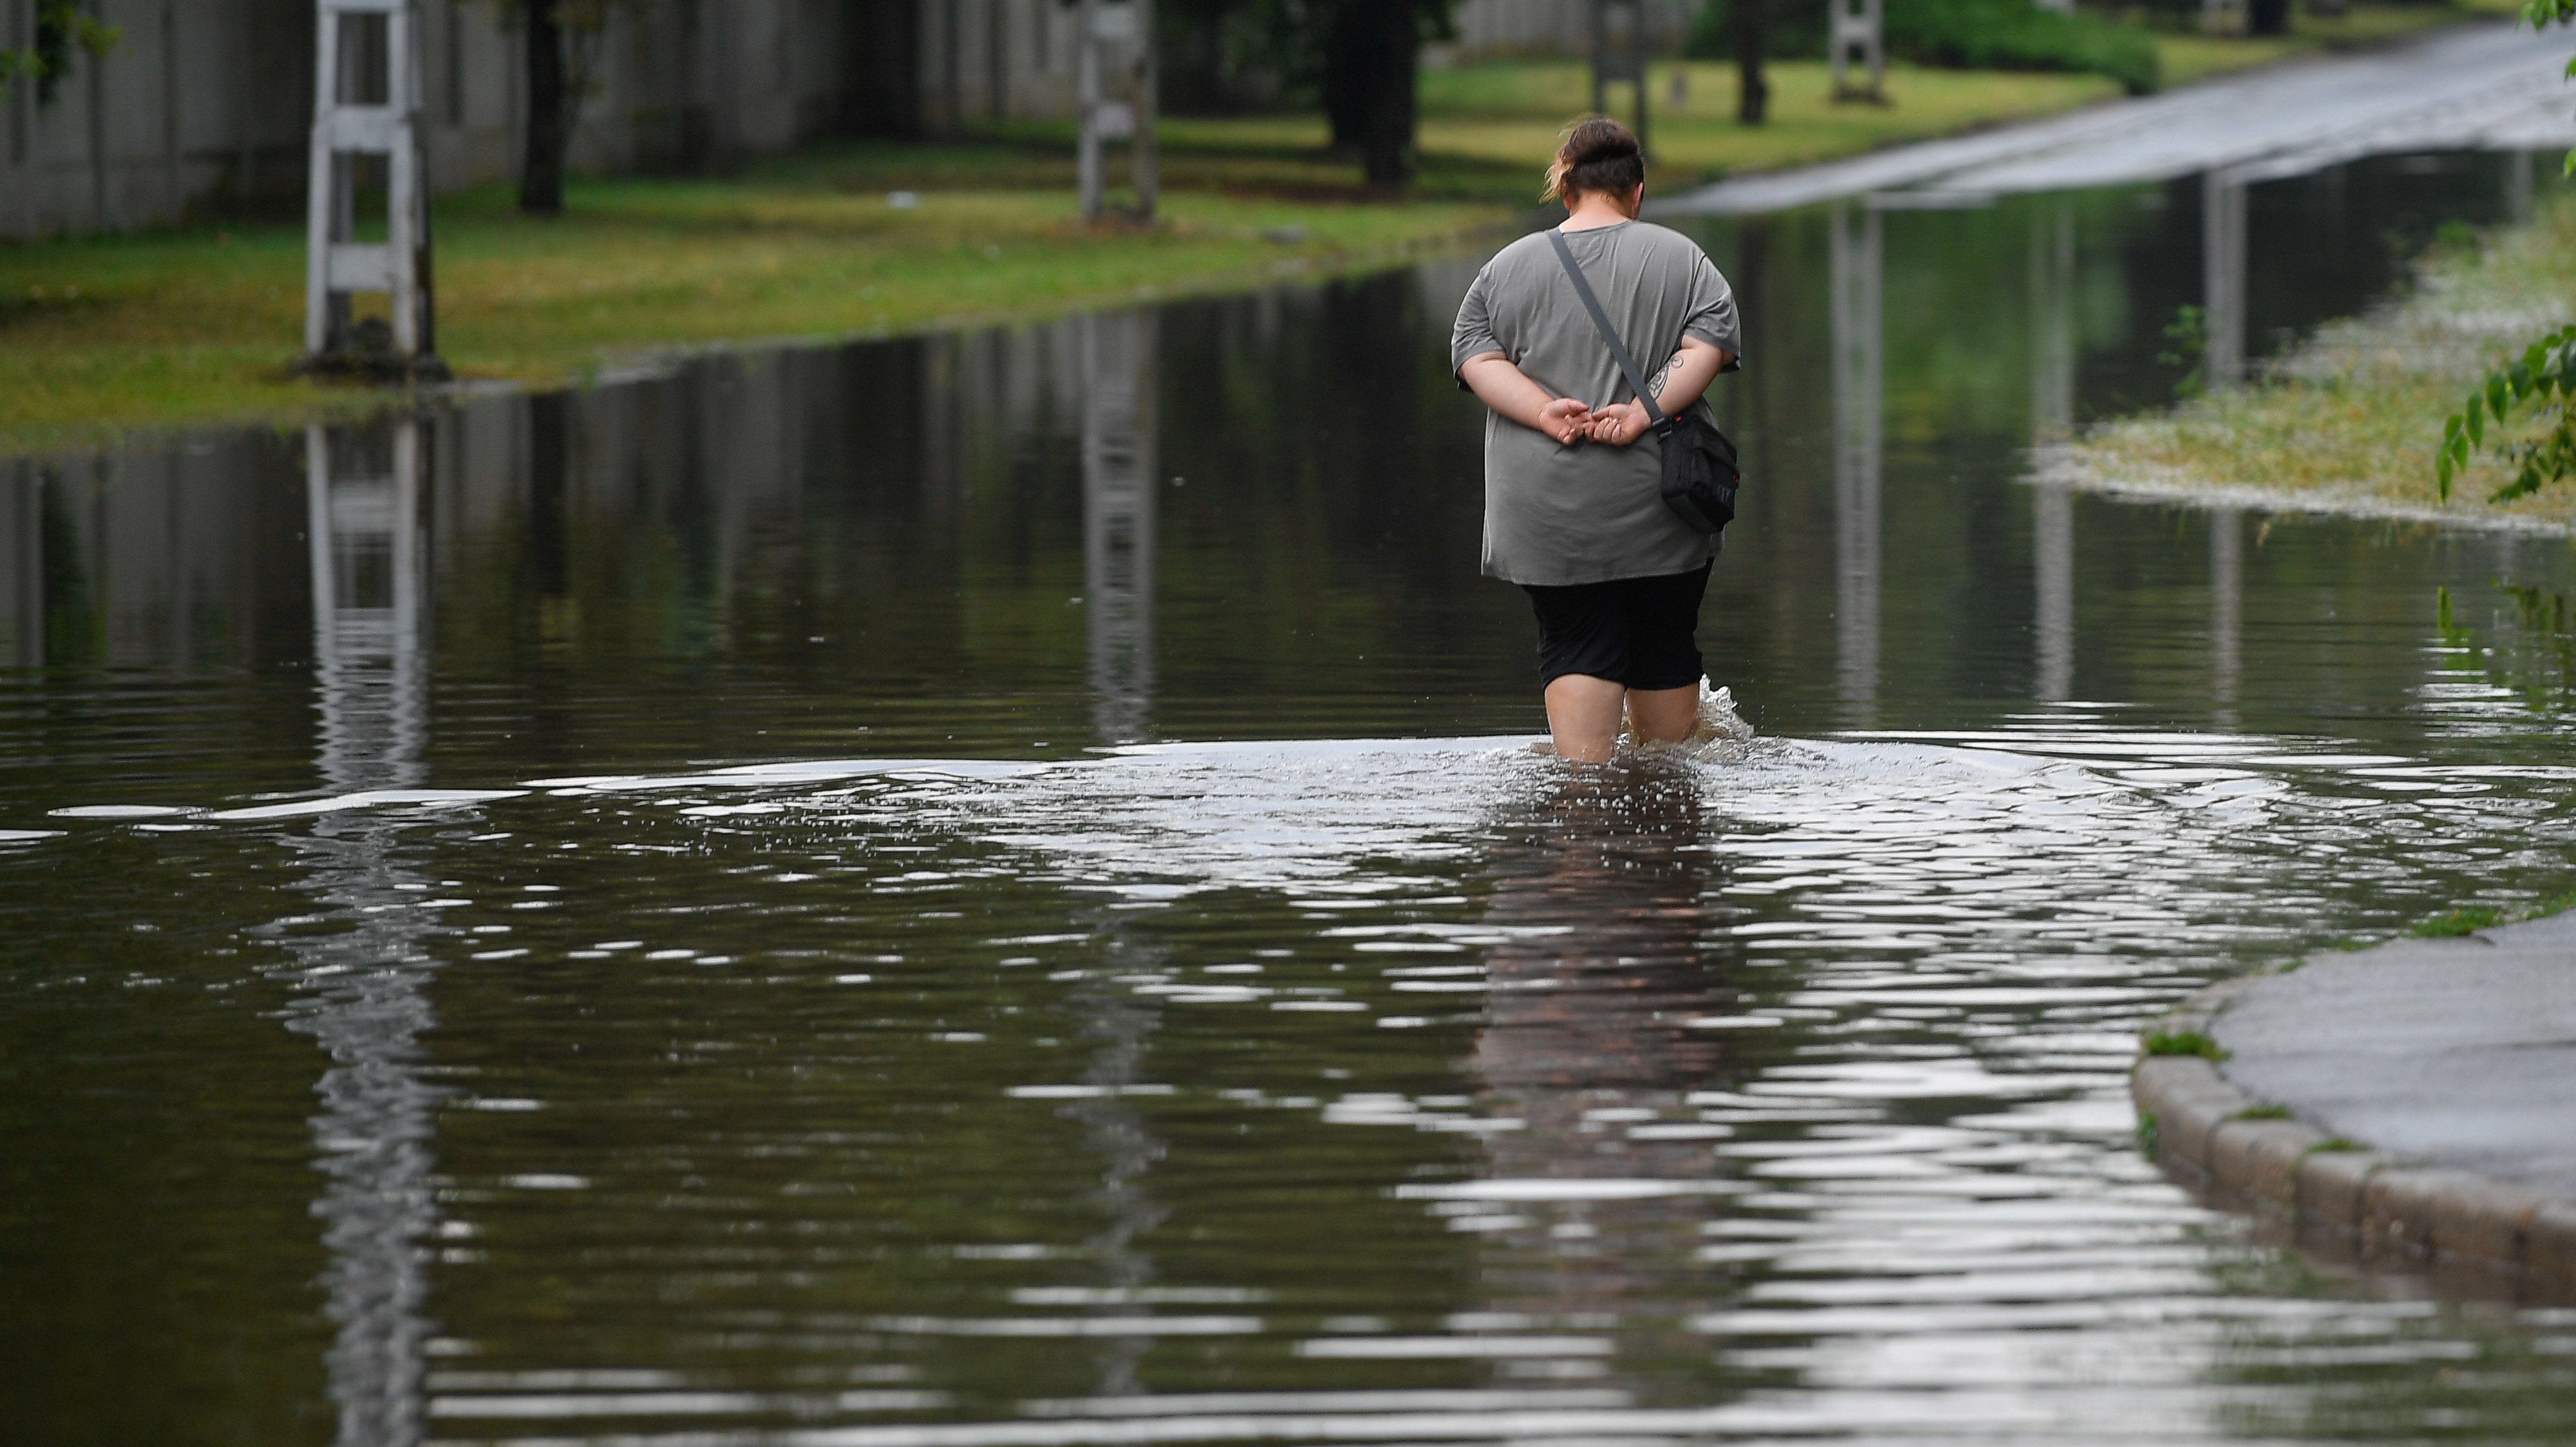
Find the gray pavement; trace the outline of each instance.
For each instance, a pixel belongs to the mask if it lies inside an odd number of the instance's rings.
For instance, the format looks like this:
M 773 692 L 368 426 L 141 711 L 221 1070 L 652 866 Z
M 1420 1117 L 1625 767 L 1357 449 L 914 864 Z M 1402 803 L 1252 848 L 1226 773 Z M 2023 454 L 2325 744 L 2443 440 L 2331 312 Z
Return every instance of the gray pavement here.
M 2358 954 L 2316 956 L 2300 969 L 2249 982 L 2216 1017 L 2211 1033 L 2232 1055 L 2220 1068 L 2226 1078 L 2251 1097 L 2290 1108 L 2301 1120 L 2399 1158 L 2462 1170 L 2561 1199 L 2576 1200 L 2576 911 L 2455 940 L 2400 941 Z
M 2576 90 L 2562 73 L 2576 37 L 2498 23 L 2460 27 L 2415 42 L 2357 53 L 2310 58 L 2041 120 L 1940 141 L 1912 144 L 1813 167 L 1725 181 L 1650 203 L 1650 216 L 1760 213 L 1864 194 L 1892 207 L 1970 203 L 1992 195 L 2151 182 L 2218 169 L 2246 182 L 2299 174 L 2369 154 L 2452 149 L 2530 150 L 2576 146 Z

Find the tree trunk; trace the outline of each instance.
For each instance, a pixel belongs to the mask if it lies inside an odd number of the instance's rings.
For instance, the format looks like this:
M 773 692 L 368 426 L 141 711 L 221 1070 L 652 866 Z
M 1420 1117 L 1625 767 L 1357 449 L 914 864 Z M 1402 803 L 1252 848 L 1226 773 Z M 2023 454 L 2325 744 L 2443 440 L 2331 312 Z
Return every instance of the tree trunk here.
M 564 56 L 558 16 L 559 0 L 526 0 L 524 11 L 526 50 L 526 116 L 520 207 L 524 214 L 558 216 L 563 209 L 565 152 L 567 147 Z
M 1764 0 L 1732 0 L 1729 17 L 1734 53 L 1740 79 L 1738 121 L 1746 125 L 1759 125 L 1764 122 L 1767 108 L 1768 88 L 1763 71 L 1766 34 Z
M 1367 4 L 1345 1 L 1331 10 L 1323 39 L 1323 63 L 1320 90 L 1334 148 L 1359 148 L 1366 135 L 1368 85 L 1366 30 L 1368 23 Z
M 1362 137 L 1365 177 L 1371 187 L 1400 189 L 1412 180 L 1416 126 L 1416 87 L 1420 31 L 1414 5 L 1390 0 L 1365 0 L 1363 28 L 1366 44 L 1365 118 Z

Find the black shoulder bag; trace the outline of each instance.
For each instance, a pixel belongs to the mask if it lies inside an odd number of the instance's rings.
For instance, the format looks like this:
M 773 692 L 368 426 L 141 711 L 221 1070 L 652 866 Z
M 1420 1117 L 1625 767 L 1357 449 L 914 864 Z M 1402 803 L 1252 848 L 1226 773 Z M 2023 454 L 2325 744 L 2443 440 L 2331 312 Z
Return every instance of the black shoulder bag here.
M 1733 517 L 1740 478 L 1737 447 L 1719 430 L 1691 408 L 1678 420 L 1665 415 L 1578 266 L 1561 231 L 1549 231 L 1551 243 L 1597 331 L 1637 396 L 1662 444 L 1661 495 L 1668 508 L 1688 526 L 1703 534 L 1718 534 Z

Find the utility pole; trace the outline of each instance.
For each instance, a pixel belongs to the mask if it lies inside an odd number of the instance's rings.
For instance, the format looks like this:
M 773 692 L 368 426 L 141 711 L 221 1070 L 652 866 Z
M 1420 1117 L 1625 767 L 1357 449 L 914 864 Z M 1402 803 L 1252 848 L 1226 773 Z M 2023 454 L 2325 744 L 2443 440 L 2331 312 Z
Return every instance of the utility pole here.
M 1136 193 L 1135 220 L 1152 221 L 1157 204 L 1158 172 L 1155 132 L 1158 96 L 1151 0 L 1080 0 L 1077 10 L 1076 82 L 1079 125 L 1078 177 L 1082 214 L 1096 220 L 1104 211 L 1104 145 L 1120 138 L 1127 141 L 1131 182 Z
M 1592 111 L 1606 116 L 1608 86 L 1615 82 L 1631 82 L 1634 90 L 1633 132 L 1643 153 L 1647 150 L 1649 125 L 1647 20 L 1644 0 L 1592 0 L 1593 66 Z M 1613 8 L 1626 12 L 1625 53 L 1613 46 L 1611 15 Z
M 421 73 L 418 29 L 412 0 L 317 0 L 317 78 L 310 160 L 305 370 L 391 380 L 438 380 L 449 374 L 436 354 L 426 163 L 419 136 Z M 387 228 L 382 243 L 357 241 L 355 205 L 359 159 L 370 155 L 386 157 Z M 390 295 L 390 326 L 383 331 L 352 322 L 352 296 L 365 291 Z

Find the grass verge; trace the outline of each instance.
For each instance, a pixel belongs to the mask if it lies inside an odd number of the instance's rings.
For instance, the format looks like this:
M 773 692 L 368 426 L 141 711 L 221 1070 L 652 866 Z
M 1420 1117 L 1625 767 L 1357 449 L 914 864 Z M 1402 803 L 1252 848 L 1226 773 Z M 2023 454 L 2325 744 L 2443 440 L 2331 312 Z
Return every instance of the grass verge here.
M 2457 480 L 2447 504 L 2437 498 L 2433 455 L 2447 417 L 2489 366 L 2545 328 L 2576 318 L 2576 195 L 2552 195 L 2530 223 L 2446 239 L 2423 258 L 2413 291 L 2389 307 L 2325 329 L 2248 385 L 2192 399 L 2168 413 L 2102 424 L 2049 466 L 2068 481 L 2119 491 L 2218 498 L 2247 505 L 2565 528 L 2576 525 L 2576 487 L 2562 486 L 2502 505 L 2488 499 L 2510 476 L 2492 443 Z M 2505 440 L 2538 433 L 2540 421 L 2527 418 Z

